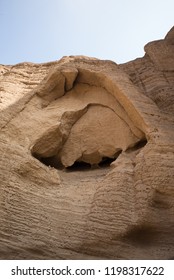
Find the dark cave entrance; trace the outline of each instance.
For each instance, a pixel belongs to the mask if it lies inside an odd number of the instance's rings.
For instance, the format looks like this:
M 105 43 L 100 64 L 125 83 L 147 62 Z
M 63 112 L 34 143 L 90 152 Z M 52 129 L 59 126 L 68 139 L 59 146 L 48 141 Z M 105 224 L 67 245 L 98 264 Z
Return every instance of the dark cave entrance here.
M 119 151 L 115 156 L 111 158 L 109 157 L 103 157 L 101 161 L 97 166 L 97 164 L 93 165 L 90 164 L 82 161 L 75 161 L 73 165 L 66 168 L 62 165 L 62 164 L 55 156 L 49 157 L 39 157 L 35 155 L 32 155 L 36 158 L 42 163 L 47 166 L 50 167 L 60 170 L 66 169 L 67 172 L 84 171 L 100 168 L 109 168 L 111 163 L 116 160 L 116 159 L 120 154 L 123 151 Z
M 101 168 L 105 168 L 110 167 L 110 164 L 118 158 L 118 157 L 122 152 L 122 150 L 118 151 L 114 156 L 115 157 L 103 157 L 101 162 L 99 164 L 100 169 Z
M 91 165 L 88 163 L 84 162 L 76 161 L 73 165 L 66 168 L 66 169 L 68 172 L 79 171 L 84 171 L 89 170 L 91 169 Z
M 98 165 L 92 165 L 88 163 L 81 161 L 75 161 L 73 165 L 66 168 L 63 165 L 58 159 L 56 156 L 46 157 L 41 157 L 36 154 L 33 154 L 34 157 L 40 161 L 40 162 L 49 167 L 52 167 L 59 170 L 64 170 L 64 168 L 67 172 L 84 171 L 100 168 L 109 168 L 112 162 L 115 161 L 122 152 L 122 150 L 121 150 L 117 152 L 116 153 L 113 157 L 103 157 L 101 161 Z M 145 139 L 142 140 L 136 143 L 134 147 L 128 149 L 127 151 L 129 152 L 138 150 L 142 148 L 147 144 L 147 140 Z
M 71 166 L 66 168 L 66 170 L 71 172 L 75 171 L 79 171 L 92 170 L 100 168 L 106 168 L 110 167 L 110 164 L 114 161 L 115 161 L 117 157 L 118 157 L 121 152 L 120 150 L 118 154 L 117 152 L 117 155 L 111 158 L 109 157 L 103 157 L 100 163 L 98 164 L 91 165 L 91 164 L 81 161 L 77 161 Z
M 37 158 L 40 162 L 49 167 L 52 167 L 56 169 L 60 170 L 64 169 L 64 167 L 61 163 L 55 156 L 49 157 L 41 157 L 35 156 L 35 158 Z
M 142 148 L 147 144 L 147 140 L 145 139 L 140 140 L 137 144 L 136 142 L 136 145 L 131 149 L 137 150 Z

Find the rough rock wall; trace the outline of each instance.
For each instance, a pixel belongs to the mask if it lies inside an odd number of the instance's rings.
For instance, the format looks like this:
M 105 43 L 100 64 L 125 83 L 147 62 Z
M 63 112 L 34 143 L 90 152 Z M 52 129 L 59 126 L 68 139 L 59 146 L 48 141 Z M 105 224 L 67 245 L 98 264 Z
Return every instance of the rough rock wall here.
M 161 111 L 172 114 L 174 110 L 174 97 L 173 93 L 174 85 L 174 38 L 174 29 L 173 27 L 167 35 L 166 34 L 165 40 L 160 40 L 148 43 L 145 47 L 145 55 L 143 58 L 139 58 L 133 61 L 120 65 L 121 69 L 125 71 L 130 77 L 132 82 L 139 87 L 142 92 L 154 101 Z
M 163 40 L 150 43 L 145 47 L 146 53 L 144 57 L 122 65 L 117 65 L 113 62 L 84 57 L 64 57 L 59 61 L 43 64 L 22 63 L 14 66 L 0 66 L 0 86 L 1 100 L 0 125 L 1 129 L 0 138 L 0 258 L 15 259 L 100 259 L 104 258 L 121 259 L 166 259 L 174 257 L 174 119 L 173 115 L 174 77 L 173 28 Z

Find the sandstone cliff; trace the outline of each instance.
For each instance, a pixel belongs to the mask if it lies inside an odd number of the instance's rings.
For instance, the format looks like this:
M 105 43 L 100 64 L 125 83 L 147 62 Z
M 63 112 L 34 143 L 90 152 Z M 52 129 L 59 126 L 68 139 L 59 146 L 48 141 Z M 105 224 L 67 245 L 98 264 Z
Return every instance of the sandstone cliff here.
M 12 66 L 0 65 L 0 182 L 0 259 L 7 259 L 169 259 L 174 257 L 174 94 L 174 28 L 172 28 L 165 39 L 149 43 L 145 47 L 145 57 L 120 65 L 115 64 L 114 62 L 79 56 L 65 57 L 58 61 L 43 64 L 23 63 Z

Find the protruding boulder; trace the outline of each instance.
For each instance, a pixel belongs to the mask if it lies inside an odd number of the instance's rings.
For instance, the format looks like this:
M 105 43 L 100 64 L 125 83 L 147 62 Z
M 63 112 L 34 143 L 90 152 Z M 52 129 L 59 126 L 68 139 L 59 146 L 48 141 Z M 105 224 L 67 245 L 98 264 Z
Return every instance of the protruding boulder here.
M 107 157 L 114 158 L 114 157 L 118 151 L 122 150 L 124 151 L 135 144 L 139 140 L 131 131 L 128 125 L 112 110 L 110 108 L 99 105 L 91 105 L 86 113 L 76 122 L 72 128 L 68 138 L 60 152 L 59 156 L 62 163 L 66 167 L 71 166 L 76 161 L 83 161 L 92 165 L 97 164 L 101 162 L 103 157 Z
M 60 69 L 52 69 L 48 76 L 47 75 L 38 87 L 37 86 L 36 92 L 38 95 L 39 96 L 49 101 L 52 101 L 64 95 L 65 91 L 65 76 L 62 74 Z

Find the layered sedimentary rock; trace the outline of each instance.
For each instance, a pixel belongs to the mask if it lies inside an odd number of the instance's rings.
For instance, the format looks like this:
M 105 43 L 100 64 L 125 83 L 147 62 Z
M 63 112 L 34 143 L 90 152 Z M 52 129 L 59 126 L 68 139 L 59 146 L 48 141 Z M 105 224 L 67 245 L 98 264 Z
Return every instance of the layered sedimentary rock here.
M 145 57 L 118 66 L 113 62 L 84 57 L 65 57 L 58 61 L 44 64 L 23 63 L 12 66 L 0 66 L 0 90 L 1 96 L 0 111 L 0 154 L 0 185 L 0 258 L 45 259 L 100 259 L 104 258 L 125 259 L 163 259 L 174 258 L 174 122 L 173 111 L 174 81 L 173 28 L 164 39 L 147 44 Z

